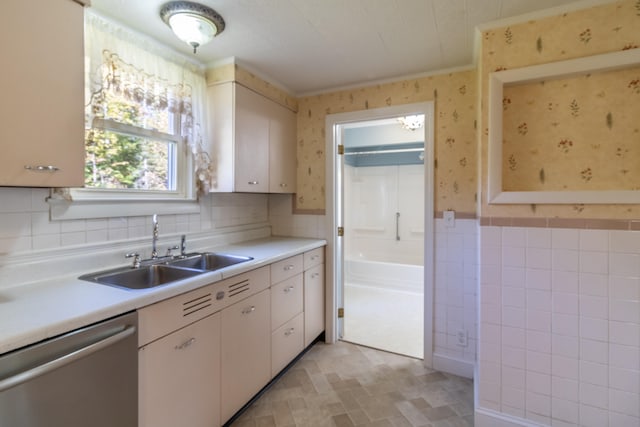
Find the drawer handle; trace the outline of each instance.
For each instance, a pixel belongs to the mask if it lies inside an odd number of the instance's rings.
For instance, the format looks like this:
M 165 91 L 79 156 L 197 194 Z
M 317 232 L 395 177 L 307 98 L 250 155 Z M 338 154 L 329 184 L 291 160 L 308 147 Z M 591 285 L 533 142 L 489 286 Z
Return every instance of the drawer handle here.
M 288 265 L 284 267 L 284 270 L 287 271 L 293 270 L 295 268 L 294 265 Z
M 248 181 L 248 184 L 251 185 L 256 185 L 260 183 L 257 181 Z
M 311 278 L 314 279 L 318 277 L 319 275 L 319 273 L 315 273 L 311 275 Z
M 280 186 L 282 188 L 286 188 L 287 186 L 287 184 L 285 183 L 281 183 Z
M 242 310 L 242 314 L 249 314 L 255 311 L 256 309 L 255 305 L 250 307 L 247 307 Z
M 319 258 L 319 255 L 313 255 L 311 258 L 311 260 L 315 260 Z
M 28 165 L 24 165 L 24 169 L 36 172 L 55 172 L 60 170 L 61 169 L 57 167 L 52 165 L 38 165 L 34 166 Z
M 283 290 L 285 292 L 283 293 L 288 293 L 292 291 L 294 288 L 294 286 L 290 286 L 288 287 Z
M 176 346 L 175 347 L 176 350 L 183 350 L 189 347 L 195 343 L 196 342 L 196 338 L 194 337 L 192 337 L 181 344 Z
M 295 329 L 295 328 L 292 327 L 292 328 L 287 329 L 284 333 L 285 336 L 289 336 L 293 334 Z

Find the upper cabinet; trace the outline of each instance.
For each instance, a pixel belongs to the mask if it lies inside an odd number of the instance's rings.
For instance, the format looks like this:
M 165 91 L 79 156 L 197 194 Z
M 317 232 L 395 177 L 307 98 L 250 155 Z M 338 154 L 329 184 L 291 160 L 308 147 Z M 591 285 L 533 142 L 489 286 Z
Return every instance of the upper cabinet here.
M 41 0 L 34 2 L 19 0 L 3 0 L 0 18 L 0 51 L 3 57 L 0 85 L 0 142 L 3 152 L 0 158 L 0 186 L 55 187 L 82 186 L 84 181 L 84 94 L 83 6 L 71 0 Z
M 208 87 L 209 117 L 209 133 L 211 144 L 208 150 L 216 167 L 211 188 L 216 192 L 290 193 L 295 193 L 296 165 L 296 116 L 294 112 L 267 98 L 234 82 L 227 82 Z

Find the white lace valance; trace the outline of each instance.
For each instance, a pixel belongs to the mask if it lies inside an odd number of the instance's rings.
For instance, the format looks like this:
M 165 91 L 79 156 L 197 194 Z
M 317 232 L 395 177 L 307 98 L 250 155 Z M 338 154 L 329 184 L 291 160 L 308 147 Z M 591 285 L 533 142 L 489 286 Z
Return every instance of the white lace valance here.
M 211 177 L 211 163 L 208 155 L 203 149 L 202 141 L 206 140 L 205 130 L 206 110 L 206 84 L 203 67 L 190 61 L 148 38 L 87 10 L 85 14 L 86 88 L 86 128 L 93 128 L 96 119 L 110 120 L 168 134 L 175 134 L 173 117 L 179 117 L 181 139 L 194 155 L 196 180 L 200 194 L 208 191 Z M 125 109 L 117 110 L 108 108 L 110 100 L 115 98 L 141 105 L 141 113 L 132 118 Z

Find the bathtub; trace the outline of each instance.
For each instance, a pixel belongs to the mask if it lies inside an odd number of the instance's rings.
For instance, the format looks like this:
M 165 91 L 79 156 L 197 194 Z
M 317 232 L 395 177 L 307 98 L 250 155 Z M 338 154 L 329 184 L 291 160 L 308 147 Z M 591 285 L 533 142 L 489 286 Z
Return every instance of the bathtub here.
M 419 265 L 405 264 L 376 261 L 361 259 L 345 259 L 344 266 L 345 286 L 362 286 L 382 288 L 391 290 L 409 292 L 419 294 L 423 294 L 424 290 L 424 285 L 423 266 Z

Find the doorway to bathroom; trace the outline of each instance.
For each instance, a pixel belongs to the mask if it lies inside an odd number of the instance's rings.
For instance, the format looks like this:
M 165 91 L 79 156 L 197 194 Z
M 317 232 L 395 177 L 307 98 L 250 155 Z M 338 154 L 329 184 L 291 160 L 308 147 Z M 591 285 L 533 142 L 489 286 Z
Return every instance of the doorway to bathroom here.
M 432 103 L 423 103 L 329 116 L 327 120 L 327 131 L 331 139 L 332 169 L 328 185 L 329 226 L 332 234 L 328 247 L 328 257 L 334 264 L 332 282 L 333 295 L 329 295 L 328 314 L 335 310 L 335 338 L 383 350 L 423 359 L 427 365 L 431 365 L 433 300 L 433 154 Z

